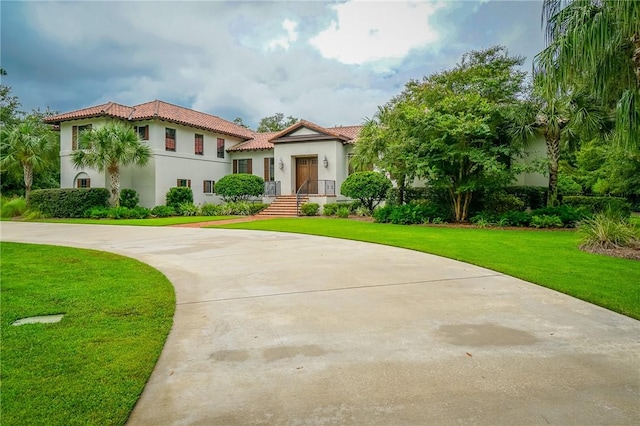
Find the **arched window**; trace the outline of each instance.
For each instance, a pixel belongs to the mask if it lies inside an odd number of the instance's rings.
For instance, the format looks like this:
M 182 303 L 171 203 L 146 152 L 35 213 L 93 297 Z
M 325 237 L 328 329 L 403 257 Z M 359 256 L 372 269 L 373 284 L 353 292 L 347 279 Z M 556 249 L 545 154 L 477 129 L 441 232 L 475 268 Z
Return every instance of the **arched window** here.
M 87 174 L 83 172 L 80 172 L 75 178 L 74 186 L 77 188 L 89 188 L 91 187 L 90 182 L 91 180 Z

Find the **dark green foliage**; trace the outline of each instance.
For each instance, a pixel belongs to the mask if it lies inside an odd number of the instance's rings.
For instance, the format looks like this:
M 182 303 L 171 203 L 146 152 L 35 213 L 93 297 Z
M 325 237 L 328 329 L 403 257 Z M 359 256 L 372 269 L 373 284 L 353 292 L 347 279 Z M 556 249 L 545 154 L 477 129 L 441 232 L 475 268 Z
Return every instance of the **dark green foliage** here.
M 122 189 L 120 193 L 120 206 L 125 207 L 132 209 L 136 207 L 139 202 L 139 198 L 138 194 L 135 190 L 131 189 Z
M 258 176 L 250 174 L 240 173 L 242 174 L 233 174 L 225 176 L 215 183 L 215 193 L 223 198 L 223 200 L 227 202 L 231 201 L 232 202 L 247 200 L 253 197 L 258 197 L 262 195 L 264 191 L 264 180 Z
M 408 204 L 400 205 L 392 205 L 379 208 L 374 211 L 373 216 L 375 221 L 381 223 L 406 224 L 418 224 L 427 223 L 435 219 L 439 222 L 451 219 L 451 212 L 434 203 L 424 202 L 414 202 Z
M 147 208 L 141 207 L 127 208 L 129 207 L 94 207 L 84 212 L 84 217 L 94 219 L 142 219 L 147 218 L 151 215 L 151 211 Z
M 199 210 L 197 206 L 196 206 L 191 202 L 180 203 L 176 208 L 175 206 L 176 213 L 177 215 L 182 216 L 196 216 L 199 214 Z
M 495 191 L 485 196 L 484 206 L 484 210 L 497 214 L 501 214 L 510 211 L 517 211 L 524 210 L 525 206 L 524 201 L 520 198 L 518 196 L 501 191 Z
M 300 213 L 305 216 L 315 216 L 318 214 L 319 208 L 319 204 L 315 203 L 306 203 L 300 206 Z
M 524 202 L 525 208 L 529 208 L 533 210 L 544 207 L 546 206 L 547 192 L 547 187 L 529 186 L 511 186 L 504 188 L 504 191 L 508 193 L 516 196 Z
M 250 204 L 250 215 L 255 215 L 257 214 L 268 207 L 269 206 L 268 204 L 260 203 L 252 203 L 254 204 Z
M 335 203 L 328 203 L 323 205 L 322 215 L 327 216 L 335 216 L 339 207 L 339 204 Z
M 151 210 L 151 214 L 156 217 L 168 217 L 176 215 L 176 212 L 174 208 L 170 206 L 161 205 L 155 207 Z
M 501 214 L 498 221 L 505 221 L 504 226 L 527 227 L 531 221 L 531 215 L 525 212 L 521 211 L 509 211 Z
M 216 216 L 221 215 L 221 206 L 209 203 L 206 203 L 201 206 L 200 211 L 201 215 L 204 216 Z
M 369 171 L 357 172 L 353 173 L 342 183 L 340 191 L 342 195 L 359 200 L 361 204 L 371 211 L 386 197 L 387 192 L 392 185 L 390 180 L 380 173 Z
M 166 205 L 175 209 L 181 204 L 186 203 L 193 203 L 193 193 L 191 188 L 187 187 L 173 187 L 166 193 Z
M 580 196 L 565 196 L 562 200 L 563 204 L 577 208 L 583 208 L 592 213 L 601 213 L 610 210 L 618 213 L 627 217 L 631 214 L 631 205 L 625 198 L 619 197 Z
M 336 215 L 340 218 L 348 218 L 350 211 L 349 207 L 347 206 L 341 206 L 337 208 Z
M 563 227 L 563 223 L 560 217 L 553 215 L 548 215 L 544 214 L 542 215 L 533 215 L 531 221 L 531 226 L 537 228 L 559 228 Z
M 532 212 L 532 216 L 557 216 L 565 227 L 575 227 L 578 222 L 590 216 L 589 212 L 583 208 L 577 208 L 567 205 L 561 205 L 559 206 L 537 209 Z M 533 218 L 531 224 L 533 227 Z
M 408 187 L 404 188 L 404 204 L 412 202 L 410 201 L 426 200 L 444 206 L 449 206 L 450 204 L 449 196 L 446 191 L 439 188 L 428 187 Z M 387 191 L 386 198 L 386 204 L 399 204 L 399 188 L 393 187 Z
M 28 203 L 29 210 L 38 210 L 48 217 L 69 218 L 80 218 L 84 216 L 84 212 L 93 207 L 107 207 L 109 199 L 109 191 L 104 188 L 95 188 L 85 189 L 70 188 L 66 189 L 44 189 L 32 191 Z

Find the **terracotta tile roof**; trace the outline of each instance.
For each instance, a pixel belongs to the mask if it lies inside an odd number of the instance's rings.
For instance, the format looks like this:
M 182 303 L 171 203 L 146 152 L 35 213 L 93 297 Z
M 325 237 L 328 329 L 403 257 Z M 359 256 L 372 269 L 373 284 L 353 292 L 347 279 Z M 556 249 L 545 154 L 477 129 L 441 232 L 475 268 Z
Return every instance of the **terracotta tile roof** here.
M 138 121 L 150 119 L 159 119 L 179 124 L 185 125 L 245 139 L 251 139 L 255 136 L 252 131 L 236 124 L 215 116 L 161 101 L 157 100 L 130 107 L 110 102 L 104 104 L 50 117 L 44 120 L 50 123 L 56 123 L 83 118 L 106 116 L 121 118 L 130 121 Z
M 348 143 L 353 143 L 356 141 L 363 126 L 361 125 L 357 125 L 353 126 L 336 126 L 330 129 L 336 132 L 349 138 Z
M 266 133 L 253 133 L 254 137 L 249 140 L 236 145 L 228 149 L 227 148 L 227 152 L 240 151 L 265 150 L 274 149 L 274 144 L 269 141 L 278 132 L 268 132 Z

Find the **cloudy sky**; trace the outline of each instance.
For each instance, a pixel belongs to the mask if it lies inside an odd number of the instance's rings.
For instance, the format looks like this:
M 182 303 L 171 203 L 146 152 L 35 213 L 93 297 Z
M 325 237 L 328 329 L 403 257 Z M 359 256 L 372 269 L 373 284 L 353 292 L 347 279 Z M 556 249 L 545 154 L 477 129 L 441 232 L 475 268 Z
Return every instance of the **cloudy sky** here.
M 20 99 L 24 110 L 49 107 L 61 113 L 110 101 L 131 105 L 158 99 L 210 113 L 231 120 L 239 116 L 253 128 L 261 118 L 279 112 L 312 121 L 325 126 L 358 124 L 375 113 L 377 107 L 401 91 L 406 82 L 454 66 L 464 52 L 481 49 L 497 44 L 506 45 L 511 54 L 526 56 L 525 70 L 530 71 L 532 57 L 543 48 L 544 39 L 540 25 L 541 1 L 470 0 L 466 1 L 294 1 L 145 1 L 111 2 L 106 1 L 16 2 L 3 0 L 1 4 L 1 65 L 9 74 L 1 79 Z

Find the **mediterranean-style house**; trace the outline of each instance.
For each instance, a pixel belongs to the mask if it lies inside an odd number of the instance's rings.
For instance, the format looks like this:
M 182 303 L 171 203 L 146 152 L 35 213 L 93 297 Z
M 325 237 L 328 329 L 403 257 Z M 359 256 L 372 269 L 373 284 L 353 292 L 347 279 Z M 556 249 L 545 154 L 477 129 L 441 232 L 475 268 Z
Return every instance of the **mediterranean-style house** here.
M 214 191 L 215 182 L 224 176 L 233 173 L 247 173 L 257 175 L 265 179 L 265 194 L 262 201 L 269 203 L 280 197 L 293 196 L 297 193 L 306 194 L 308 200 L 321 204 L 345 200 L 339 192 L 342 183 L 350 173 L 349 160 L 362 125 L 325 127 L 303 120 L 279 132 L 259 133 L 213 115 L 156 100 L 131 107 L 111 102 L 49 117 L 45 121 L 60 127 L 61 188 L 77 187 L 82 188 L 107 186 L 106 174 L 92 169 L 77 170 L 71 160 L 71 153 L 78 148 L 78 136 L 81 131 L 104 123 L 109 120 L 120 120 L 128 122 L 135 128 L 141 139 L 151 146 L 153 156 L 145 167 L 126 167 L 121 172 L 121 187 L 135 189 L 140 197 L 140 205 L 148 207 L 165 204 L 165 195 L 172 186 L 187 186 L 192 188 L 195 204 L 220 202 Z M 542 175 L 521 175 L 517 182 L 522 185 L 547 185 Z M 537 143 L 530 150 L 531 159 L 545 154 L 544 146 Z

